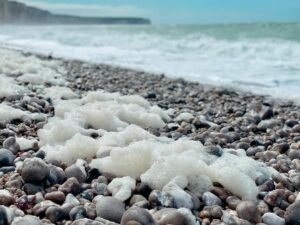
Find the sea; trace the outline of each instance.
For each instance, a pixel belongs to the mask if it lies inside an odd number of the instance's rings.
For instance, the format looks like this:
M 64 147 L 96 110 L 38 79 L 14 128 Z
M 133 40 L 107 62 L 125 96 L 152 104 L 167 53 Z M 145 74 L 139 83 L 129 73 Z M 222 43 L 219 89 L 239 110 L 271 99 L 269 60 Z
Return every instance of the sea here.
M 270 95 L 276 98 L 300 100 L 300 23 L 244 23 L 240 24 L 179 25 L 82 25 L 28 26 L 0 26 L 0 47 L 22 50 L 26 52 L 39 53 L 69 59 L 76 59 L 94 63 L 102 63 L 140 70 L 198 82 L 208 85 L 228 87 L 244 91 L 248 91 L 258 94 Z

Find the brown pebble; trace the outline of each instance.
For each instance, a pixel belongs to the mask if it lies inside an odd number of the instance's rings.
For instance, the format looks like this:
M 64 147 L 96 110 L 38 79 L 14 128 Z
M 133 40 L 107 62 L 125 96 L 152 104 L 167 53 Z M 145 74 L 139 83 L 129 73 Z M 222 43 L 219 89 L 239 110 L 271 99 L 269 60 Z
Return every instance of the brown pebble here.
M 61 191 L 56 191 L 48 193 L 45 196 L 45 200 L 49 200 L 59 204 L 62 204 L 65 200 L 65 194 Z
M 229 208 L 235 210 L 237 206 L 241 201 L 238 197 L 234 196 L 229 196 L 226 200 L 226 202 Z

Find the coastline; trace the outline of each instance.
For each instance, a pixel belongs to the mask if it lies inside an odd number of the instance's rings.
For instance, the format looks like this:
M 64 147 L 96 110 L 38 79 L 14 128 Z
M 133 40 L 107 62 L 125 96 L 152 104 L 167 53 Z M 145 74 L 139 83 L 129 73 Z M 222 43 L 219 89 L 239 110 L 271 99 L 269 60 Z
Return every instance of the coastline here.
M 167 224 L 175 218 L 181 218 L 184 224 L 196 224 L 200 220 L 203 224 L 227 222 L 232 219 L 238 224 L 246 224 L 257 223 L 269 217 L 279 222 L 293 220 L 296 215 L 287 210 L 288 206 L 299 208 L 299 200 L 300 158 L 300 107 L 290 101 L 280 101 L 263 96 L 215 87 L 208 87 L 198 83 L 111 66 L 91 64 L 85 62 L 48 58 L 40 55 L 36 58 L 31 54 L 22 54 L 27 59 L 31 57 L 41 66 L 36 69 L 47 67 L 44 73 L 52 79 L 37 82 L 40 71 L 36 71 L 30 76 L 20 79 L 24 74 L 22 66 L 12 73 L 6 81 L 8 85 L 14 83 L 18 88 L 24 86 L 29 93 L 24 92 L 27 97 L 6 93 L 6 97 L 1 97 L 1 102 L 22 110 L 26 107 L 26 113 L 3 124 L 1 142 L 4 147 L 12 150 L 16 157 L 10 164 L 8 171 L 2 169 L 1 183 L 9 192 L 13 182 L 21 182 L 20 188 L 26 193 L 0 193 L 0 200 L 9 199 L 7 206 L 19 205 L 24 196 L 34 196 L 40 200 L 31 202 L 27 199 L 28 209 L 21 209 L 26 213 L 41 217 L 46 214 L 44 224 L 49 220 L 53 223 L 70 224 L 88 224 L 88 219 L 96 220 L 95 224 L 109 224 L 105 219 L 124 224 L 130 218 L 146 225 L 140 217 L 134 217 L 135 213 L 142 214 L 154 224 Z M 151 177 L 158 171 L 154 164 L 157 160 L 176 160 L 212 180 L 213 184 L 202 177 L 201 182 L 206 185 L 193 184 L 206 191 L 200 193 L 185 183 L 191 183 L 190 174 L 181 168 L 177 169 L 168 164 L 157 168 L 176 170 L 180 178 L 173 177 L 159 189 L 160 183 Z M 45 181 L 47 175 L 40 180 L 44 185 L 38 185 L 24 174 L 25 158 L 31 158 L 27 162 L 36 163 L 43 169 L 49 170 L 50 164 L 58 171 L 65 171 L 69 180 L 51 185 Z M 52 119 L 54 113 L 67 121 L 64 125 L 72 126 L 72 133 L 76 129 L 75 139 L 71 136 L 60 139 L 65 127 Z M 109 207 L 110 203 L 121 210 L 121 218 L 109 218 L 100 205 Z M 154 171 L 142 169 L 138 161 L 148 157 L 154 148 L 159 158 L 152 158 L 145 161 Z M 133 160 L 137 165 L 129 168 L 109 157 L 112 150 L 119 161 Z M 74 207 L 77 214 L 83 207 L 86 214 L 76 221 L 69 215 Z M 93 150 L 89 156 L 79 153 L 86 147 L 93 149 L 96 144 L 102 151 Z M 19 126 L 25 124 L 24 115 L 30 119 L 27 131 L 23 134 Z M 94 161 L 94 166 L 100 166 L 101 177 L 89 163 L 96 157 L 101 161 Z M 10 136 L 27 137 L 27 141 L 17 139 L 18 148 Z M 63 156 L 81 158 L 81 161 L 65 161 Z M 93 115 L 93 110 L 100 110 L 101 121 Z M 137 156 L 131 154 L 141 148 L 144 154 Z M 78 115 L 63 117 L 74 109 Z M 136 170 L 141 170 L 134 181 L 126 176 L 134 177 Z M 254 213 L 249 217 L 245 211 L 255 208 Z M 31 113 L 41 113 L 47 117 L 43 119 Z M 32 157 L 41 157 L 43 162 L 32 160 Z M 87 94 L 100 89 L 105 90 L 101 93 Z M 114 111 L 101 112 L 103 106 Z M 62 148 L 64 154 L 58 155 L 57 148 Z M 112 195 L 120 201 L 107 200 Z M 81 187 L 75 191 L 67 188 L 77 186 Z M 65 141 L 78 152 L 71 151 Z M 94 215 L 86 215 L 88 210 L 94 211 Z M 122 207 L 124 201 L 127 206 L 127 213 Z M 269 170 L 267 166 L 276 169 L 279 173 Z M 138 125 L 137 129 L 130 130 L 133 124 Z M 114 115 L 117 110 L 119 114 L 115 117 L 110 117 L 110 113 Z M 14 177 L 20 170 L 21 178 Z M 88 123 L 81 125 L 83 117 Z M 166 212 L 161 208 L 174 208 Z M 60 217 L 51 216 L 56 211 Z M 24 151 L 25 142 L 30 146 Z M 74 195 L 65 198 L 70 191 Z M 42 202 L 48 206 L 41 209 Z M 177 154 L 172 153 L 172 149 L 177 149 Z M 208 170 L 202 171 L 199 164 Z M 86 136 L 96 140 L 85 140 Z M 251 173 L 257 169 L 259 175 Z M 144 180 L 151 186 L 146 188 Z M 105 171 L 104 165 L 112 170 Z M 57 75 L 51 76 L 55 71 L 59 71 Z M 167 215 L 169 220 L 160 218 Z M 190 147 L 190 152 L 182 153 Z M 121 132 L 128 129 L 127 135 Z M 171 176 L 160 171 L 166 177 Z M 237 178 L 237 183 L 233 182 L 233 178 Z M 144 98 L 129 96 L 138 95 Z M 110 126 L 112 122 L 117 126 Z

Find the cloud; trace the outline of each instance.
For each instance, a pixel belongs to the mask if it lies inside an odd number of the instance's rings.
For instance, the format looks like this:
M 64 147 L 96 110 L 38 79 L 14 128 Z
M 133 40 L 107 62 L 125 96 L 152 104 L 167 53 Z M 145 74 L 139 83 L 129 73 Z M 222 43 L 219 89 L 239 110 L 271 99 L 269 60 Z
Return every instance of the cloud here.
M 120 17 L 125 16 L 142 16 L 146 14 L 146 11 L 141 9 L 134 6 L 115 6 L 95 4 L 82 4 L 76 3 L 78 4 L 70 3 L 49 3 L 44 1 L 32 0 L 18 0 L 18 2 L 21 2 L 29 6 L 32 6 L 47 10 L 59 14 L 75 15 L 84 16 L 113 16 L 111 17 L 118 16 Z

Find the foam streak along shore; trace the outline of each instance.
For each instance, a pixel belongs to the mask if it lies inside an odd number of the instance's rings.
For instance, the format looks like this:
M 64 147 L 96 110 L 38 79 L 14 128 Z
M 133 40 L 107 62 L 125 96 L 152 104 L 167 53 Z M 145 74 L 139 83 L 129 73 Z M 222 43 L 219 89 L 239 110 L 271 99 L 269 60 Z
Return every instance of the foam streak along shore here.
M 0 63 L 0 84 L 1 88 L 0 121 L 7 127 L 6 132 L 14 127 L 16 131 L 23 126 L 32 132 L 18 133 L 6 136 L 18 136 L 16 139 L 9 137 L 3 140 L 3 154 L 12 160 L 0 160 L 1 167 L 10 167 L 16 173 L 8 173 L 3 169 L 1 181 L 4 187 L 9 188 L 9 181 L 15 181 L 17 174 L 20 173 L 21 188 L 25 195 L 19 196 L 15 193 L 0 193 L 0 200 L 10 197 L 13 204 L 4 204 L 11 207 L 3 208 L 7 215 L 7 222 L 17 223 L 28 211 L 27 206 L 33 210 L 31 214 L 42 217 L 43 213 L 51 222 L 75 220 L 72 224 L 78 224 L 71 214 L 73 208 L 80 207 L 88 214 L 88 207 L 95 209 L 95 215 L 79 217 L 100 220 L 108 220 L 125 225 L 130 218 L 144 224 L 148 224 L 136 214 L 144 214 L 147 219 L 160 225 L 167 224 L 177 216 L 188 225 L 197 224 L 200 216 L 202 221 L 215 217 L 224 222 L 233 218 L 238 224 L 242 221 L 259 222 L 264 214 L 256 204 L 264 204 L 270 207 L 271 218 L 281 221 L 272 211 L 273 198 L 283 193 L 270 189 L 267 182 L 282 186 L 287 204 L 293 206 L 300 185 L 290 177 L 300 177 L 297 167 L 300 157 L 294 157 L 299 147 L 299 114 L 294 111 L 284 123 L 281 110 L 299 109 L 294 104 L 284 106 L 277 102 L 260 105 L 256 102 L 256 108 L 230 118 L 220 114 L 212 120 L 200 110 L 189 108 L 188 104 L 178 105 L 171 101 L 166 106 L 157 100 L 159 93 L 142 93 L 149 99 L 155 99 L 151 103 L 141 96 L 109 90 L 116 88 L 123 92 L 135 92 L 125 83 L 109 86 L 99 85 L 107 79 L 100 79 L 98 66 L 69 61 L 47 60 L 32 56 L 25 56 L 20 53 L 2 49 Z M 222 206 L 227 199 L 222 199 L 217 190 L 232 196 L 238 203 L 231 212 L 224 208 L 221 216 L 206 216 L 210 209 L 201 207 L 200 201 L 207 207 Z M 224 96 L 231 94 L 237 98 L 249 97 L 241 93 L 240 97 L 225 90 L 203 90 L 199 87 L 192 90 L 210 94 L 211 99 L 202 101 L 224 101 Z M 123 212 L 112 218 L 106 214 L 102 206 L 114 201 Z M 141 206 L 137 201 L 127 212 L 122 204 L 137 198 L 137 193 L 149 206 Z M 124 77 L 118 77 L 113 81 L 125 79 L 134 71 L 115 68 L 115 73 L 111 73 L 111 79 L 123 73 Z M 155 88 L 155 79 L 165 79 L 141 74 L 138 79 L 143 79 Z M 247 204 L 255 208 L 255 218 L 246 217 Z M 47 198 L 51 192 L 64 196 L 62 200 Z M 138 191 L 143 184 L 149 189 L 149 193 L 144 195 Z M 173 83 L 180 86 L 185 82 L 167 79 L 161 82 Z M 18 207 L 24 211 L 19 211 L 12 205 L 20 206 L 21 201 L 26 201 L 26 207 Z M 286 141 L 291 144 L 286 150 L 279 149 Z M 35 196 L 33 202 L 22 199 L 26 196 Z M 186 87 L 193 88 L 194 83 L 185 83 Z M 274 129 L 279 137 L 270 137 Z M 239 130 L 234 131 L 236 122 L 240 124 Z M 26 216 L 26 219 L 40 221 L 34 217 Z M 278 158 L 273 160 L 267 158 L 270 154 Z M 266 101 L 263 97 L 256 96 L 257 100 Z M 32 177 L 31 172 L 38 172 L 37 177 Z M 276 143 L 277 139 L 292 138 Z M 263 192 L 267 192 L 262 200 L 260 196 Z M 247 133 L 254 138 L 247 140 Z M 162 92 L 166 99 L 171 97 Z M 267 105 L 274 104 L 274 110 Z M 106 72 L 114 69 L 108 67 Z M 10 155 L 7 149 L 15 154 Z M 220 96 L 212 96 L 221 92 Z M 230 104 L 225 101 L 221 105 Z M 128 85 L 133 81 L 128 79 Z M 291 169 L 286 171 L 285 166 Z M 211 110 L 210 105 L 206 110 Z

